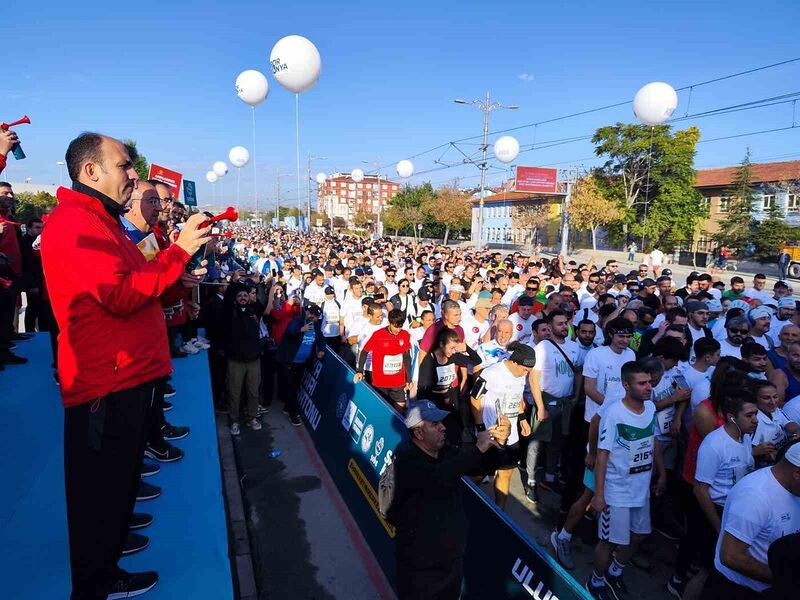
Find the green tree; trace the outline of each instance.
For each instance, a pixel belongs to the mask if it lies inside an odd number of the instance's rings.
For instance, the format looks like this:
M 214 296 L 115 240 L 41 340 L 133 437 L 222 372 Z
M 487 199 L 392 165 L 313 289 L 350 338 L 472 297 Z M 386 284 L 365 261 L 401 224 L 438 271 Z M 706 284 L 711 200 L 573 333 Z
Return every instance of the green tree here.
M 149 176 L 149 164 L 145 156 L 138 151 L 136 141 L 129 139 L 124 139 L 123 143 L 128 151 L 130 157 L 134 165 L 134 167 L 140 180 L 147 180 Z
M 654 127 L 619 123 L 598 129 L 592 139 L 597 157 L 606 157 L 606 162 L 594 172 L 600 193 L 618 204 L 621 216 L 609 225 L 609 230 L 618 243 L 627 243 L 630 235 L 647 236 L 651 243 L 669 249 L 682 240 L 691 239 L 706 214 L 701 196 L 693 186 L 696 175 L 694 167 L 695 148 L 700 136 L 699 130 L 694 127 L 672 133 L 671 126 L 663 125 Z
M 458 230 L 469 228 L 471 224 L 471 201 L 469 196 L 452 187 L 443 187 L 425 198 L 421 206 L 422 213 L 431 221 L 444 228 L 443 242 L 446 246 L 451 230 Z
M 796 237 L 795 230 L 786 223 L 784 213 L 776 202 L 767 212 L 766 218 L 752 225 L 752 238 L 755 248 L 755 258 L 761 262 L 776 262 L 781 245 Z
M 619 212 L 618 204 L 604 195 L 597 182 L 596 178 L 590 175 L 577 181 L 573 189 L 568 208 L 569 223 L 577 229 L 588 230 L 592 233 L 592 247 L 596 251 L 596 234 L 598 227 L 611 223 L 619 218 Z
M 17 202 L 17 206 L 15 216 L 17 221 L 21 223 L 26 223 L 29 219 L 38 218 L 56 206 L 56 198 L 44 190 L 36 193 L 28 192 L 21 192 L 15 195 Z
M 399 207 L 390 204 L 387 208 L 383 210 L 381 215 L 383 224 L 386 229 L 394 230 L 394 235 L 397 236 L 400 229 L 402 229 L 408 226 L 408 224 L 405 220 L 402 211 Z
M 752 207 L 755 200 L 755 192 L 752 184 L 753 174 L 749 146 L 742 161 L 734 174 L 731 188 L 724 192 L 728 200 L 728 209 L 724 220 L 720 223 L 720 227 L 714 238 L 719 245 L 724 245 L 741 250 L 748 244 L 753 233 Z

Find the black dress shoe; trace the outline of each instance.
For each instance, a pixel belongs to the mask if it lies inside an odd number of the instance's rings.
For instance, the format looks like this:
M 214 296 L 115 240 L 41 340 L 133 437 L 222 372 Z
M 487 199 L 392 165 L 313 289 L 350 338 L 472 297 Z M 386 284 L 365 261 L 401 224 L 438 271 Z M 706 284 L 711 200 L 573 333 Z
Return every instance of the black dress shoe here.
M 146 513 L 140 513 L 134 512 L 131 521 L 129 525 L 129 530 L 136 530 L 144 528 L 152 524 L 155 518 L 151 515 Z
M 28 359 L 17 355 L 9 351 L 5 351 L 7 352 L 0 353 L 0 364 L 14 365 L 25 364 L 28 362 Z
M 145 593 L 154 587 L 158 580 L 158 574 L 153 572 L 129 573 L 124 572 L 116 581 L 106 597 L 107 600 L 115 600 L 134 597 Z
M 143 550 L 149 546 L 149 538 L 139 534 L 128 532 L 122 553 L 123 556 L 134 554 Z

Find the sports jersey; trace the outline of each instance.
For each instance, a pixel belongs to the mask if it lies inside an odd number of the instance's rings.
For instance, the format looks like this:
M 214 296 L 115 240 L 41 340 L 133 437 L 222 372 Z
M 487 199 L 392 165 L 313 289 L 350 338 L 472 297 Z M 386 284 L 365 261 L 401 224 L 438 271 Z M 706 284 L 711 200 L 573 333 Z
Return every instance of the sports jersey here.
M 709 496 L 715 504 L 723 506 L 732 487 L 754 468 L 754 461 L 751 448 L 752 444 L 750 434 L 745 434 L 741 443 L 734 439 L 728 434 L 723 425 L 710 433 L 703 440 L 698 451 L 697 464 L 695 476 L 696 481 L 705 483 L 709 485 Z
M 769 584 L 748 577 L 722 564 L 720 557 L 721 544 L 724 534 L 728 533 L 749 546 L 748 553 L 753 559 L 763 564 L 768 564 L 767 553 L 770 546 L 775 540 L 800 530 L 800 499 L 784 488 L 776 479 L 770 467 L 749 474 L 732 489 L 725 504 L 721 524 L 721 529 L 716 546 L 714 563 L 717 570 L 731 581 L 760 592 L 768 588 Z
M 516 378 L 506 365 L 504 360 L 483 370 L 478 377 L 472 391 L 483 390 L 480 400 L 484 425 L 488 426 L 497 422 L 496 402 L 499 402 L 501 412 L 510 420 L 511 432 L 506 445 L 513 445 L 519 441 L 519 436 L 517 424 L 519 416 L 523 403 L 523 395 L 527 379 L 525 375 Z
M 340 325 L 341 309 L 338 301 L 325 299 L 322 304 L 322 311 L 321 330 L 324 337 L 340 337 Z
M 467 316 L 461 320 L 461 326 L 464 332 L 465 343 L 472 348 L 475 349 L 479 346 L 482 337 L 490 327 L 490 322 L 487 320 L 481 323 L 471 316 Z
M 485 368 L 490 366 L 508 357 L 510 353 L 505 346 L 500 346 L 496 340 L 491 340 L 478 346 L 477 353 L 481 359 L 480 367 Z
M 532 325 L 535 319 L 532 315 L 526 320 L 522 319 L 519 315 L 519 313 L 514 313 L 509 316 L 508 319 L 513 324 L 513 331 L 511 341 L 519 341 L 525 343 L 531 343 Z
M 604 492 L 607 504 L 616 507 L 638 507 L 645 506 L 649 499 L 651 475 L 654 460 L 655 428 L 655 405 L 647 400 L 643 405 L 644 411 L 640 414 L 634 413 L 622 402 L 615 402 L 605 410 L 601 418 L 598 439 L 598 448 L 609 452 L 606 471 Z
M 543 392 L 558 398 L 571 397 L 574 390 L 574 384 L 575 374 L 572 367 L 568 363 L 563 354 L 575 365 L 578 349 L 578 343 L 567 339 L 564 343 L 557 346 L 555 340 L 544 340 L 538 343 L 534 348 L 536 360 L 533 370 L 540 373 L 539 382 L 540 387 Z
M 765 413 L 759 409 L 757 414 L 758 422 L 756 430 L 752 437 L 752 445 L 756 446 L 762 443 L 769 442 L 773 443 L 776 448 L 780 449 L 786 441 L 786 435 L 784 428 L 790 421 L 780 408 L 776 408 L 771 416 Z
M 621 378 L 621 366 L 627 362 L 635 360 L 635 353 L 628 347 L 618 354 L 612 350 L 610 346 L 603 346 L 590 350 L 586 356 L 583 367 L 583 377 L 591 377 L 596 379 L 596 390 L 605 396 L 616 387 L 618 392 L 622 389 Z M 585 405 L 584 420 L 589 423 L 601 406 L 587 395 Z M 624 395 L 624 390 L 620 396 Z
M 672 404 L 662 409 L 656 411 L 656 435 L 659 440 L 666 441 L 672 439 L 669 434 L 671 425 L 675 415 L 676 409 L 676 405 Z M 652 390 L 651 400 L 655 404 L 671 396 L 675 390 L 674 383 L 674 368 L 664 372 L 660 381 Z
M 409 332 L 401 329 L 397 335 L 393 335 L 388 328 L 384 327 L 374 332 L 364 345 L 363 352 L 370 352 L 372 365 L 372 385 L 385 388 L 394 388 L 403 387 L 406 383 L 406 375 L 403 362 L 404 358 L 404 353 L 410 351 L 411 343 Z

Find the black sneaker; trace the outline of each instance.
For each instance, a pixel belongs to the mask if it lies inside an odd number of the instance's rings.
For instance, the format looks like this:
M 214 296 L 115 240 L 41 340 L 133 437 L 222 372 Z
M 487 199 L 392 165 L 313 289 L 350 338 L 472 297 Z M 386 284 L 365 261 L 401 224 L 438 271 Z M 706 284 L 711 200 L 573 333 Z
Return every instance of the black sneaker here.
M 152 524 L 155 518 L 151 515 L 146 513 L 140 513 L 134 512 L 131 521 L 129 525 L 129 530 L 136 530 L 144 528 Z
M 17 355 L 10 351 L 5 351 L 7 352 L 0 353 L 0 363 L 8 365 L 13 365 L 26 364 L 28 361 L 28 359 Z
M 672 575 L 666 586 L 667 591 L 673 596 L 678 599 L 681 600 L 683 597 L 688 580 L 681 580 Z
M 127 556 L 141 551 L 145 549 L 149 546 L 149 538 L 139 534 L 128 532 L 122 553 L 123 556 Z
M 11 340 L 16 341 L 25 341 L 30 339 L 34 336 L 31 334 L 20 333 L 16 333 L 11 336 Z
M 606 573 L 605 580 L 608 588 L 612 593 L 616 600 L 624 600 L 629 597 L 628 594 L 628 589 L 623 579 L 623 575 L 617 576 L 612 576 Z
M 172 358 L 185 358 L 189 355 L 188 354 L 179 349 L 173 349 L 170 354 Z
M 138 485 L 136 501 L 141 501 L 150 500 L 158 497 L 161 495 L 162 491 L 160 487 L 146 483 L 140 480 Z
M 594 600 L 617 600 L 615 596 L 608 585 L 596 586 L 592 585 L 591 580 L 590 580 L 585 583 L 585 588 Z
M 176 390 L 169 383 L 165 383 L 165 387 L 164 398 L 168 398 L 172 397 L 176 395 Z
M 165 400 L 162 400 L 163 408 L 163 412 L 167 412 L 173 409 L 174 405 L 170 402 Z
M 166 442 L 165 441 L 163 446 L 156 447 L 150 444 L 148 444 L 145 450 L 145 456 L 146 456 L 159 462 L 166 463 L 178 461 L 184 457 L 184 452 L 178 448 Z
M 256 417 L 260 417 L 269 413 L 269 406 L 266 406 L 259 404 L 257 410 Z
M 161 427 L 161 432 L 164 439 L 169 441 L 174 440 L 182 439 L 188 435 L 190 430 L 189 427 L 181 426 L 176 426 L 166 423 Z
M 540 498 L 538 492 L 538 485 L 526 485 L 525 493 L 527 500 L 533 504 L 538 504 Z
M 156 474 L 160 472 L 160 467 L 156 464 L 148 461 L 144 461 L 143 463 L 141 475 L 142 478 L 151 476 Z
M 146 593 L 155 586 L 158 580 L 158 574 L 155 572 L 142 572 L 140 573 L 126 573 L 116 581 L 114 585 L 107 595 L 107 600 L 115 600 L 133 597 Z
M 293 426 L 300 426 L 302 423 L 301 419 L 299 415 L 300 414 L 294 414 L 290 416 L 290 421 Z

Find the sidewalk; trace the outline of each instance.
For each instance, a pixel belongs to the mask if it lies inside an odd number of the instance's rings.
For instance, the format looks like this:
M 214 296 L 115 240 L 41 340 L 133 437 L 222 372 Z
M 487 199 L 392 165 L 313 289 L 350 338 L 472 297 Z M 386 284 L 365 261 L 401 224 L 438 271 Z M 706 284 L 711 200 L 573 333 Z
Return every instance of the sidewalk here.
M 295 600 L 369 598 L 394 599 L 392 591 L 327 474 L 304 427 L 293 427 L 278 405 L 273 404 L 269 414 L 262 417 L 263 430 L 255 432 L 243 425 L 241 435 L 233 439 L 249 536 L 259 600 L 291 598 Z M 270 453 L 277 448 L 281 455 L 271 459 Z

